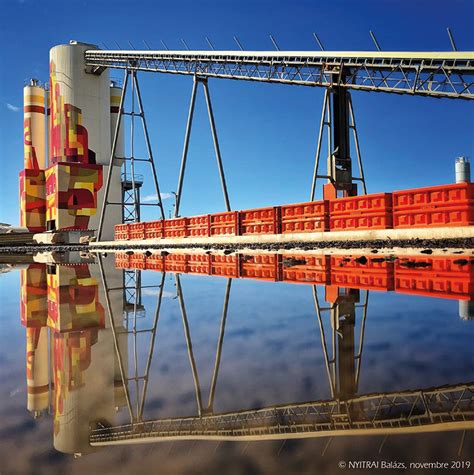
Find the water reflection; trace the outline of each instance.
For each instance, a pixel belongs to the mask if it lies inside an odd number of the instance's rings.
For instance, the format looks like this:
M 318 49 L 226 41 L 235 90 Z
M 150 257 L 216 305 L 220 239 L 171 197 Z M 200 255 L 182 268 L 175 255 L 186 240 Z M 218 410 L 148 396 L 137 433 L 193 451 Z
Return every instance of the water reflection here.
M 242 440 L 280 439 L 357 434 L 379 434 L 474 429 L 474 381 L 455 384 L 448 380 L 433 388 L 425 388 L 421 374 L 417 388 L 401 387 L 395 391 L 364 394 L 359 389 L 363 365 L 364 343 L 370 309 L 369 292 L 393 292 L 459 300 L 461 319 L 472 316 L 473 280 L 473 260 L 469 255 L 377 257 L 300 254 L 150 254 L 119 253 L 115 256 L 99 257 L 97 265 L 85 263 L 81 256 L 69 259 L 70 263 L 50 257 L 46 263 L 32 263 L 21 271 L 21 324 L 26 327 L 28 409 L 36 418 L 50 411 L 54 418 L 54 447 L 59 451 L 72 454 L 86 454 L 103 445 L 177 439 L 219 439 Z M 313 343 L 322 355 L 329 397 L 308 402 L 286 401 L 282 404 L 249 408 L 244 400 L 236 410 L 225 412 L 214 410 L 233 283 L 237 278 L 303 284 L 313 298 L 313 316 L 321 338 Z M 155 349 L 161 343 L 157 328 L 165 296 L 175 299 L 178 305 L 194 388 L 195 413 L 171 417 L 145 417 Z M 206 401 L 193 346 L 182 275 L 186 273 L 225 278 L 218 337 Z M 144 270 L 154 270 L 158 278 L 154 284 L 143 283 Z M 171 275 L 174 283 L 172 292 L 165 289 Z

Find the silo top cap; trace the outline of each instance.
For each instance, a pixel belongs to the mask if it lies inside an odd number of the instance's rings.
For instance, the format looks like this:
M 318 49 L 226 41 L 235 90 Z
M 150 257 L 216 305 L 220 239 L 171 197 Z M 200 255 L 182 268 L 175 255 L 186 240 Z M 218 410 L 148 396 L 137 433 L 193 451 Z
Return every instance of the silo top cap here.
M 464 156 L 459 156 L 461 157 L 457 157 L 456 160 L 457 163 L 469 163 L 469 158 Z

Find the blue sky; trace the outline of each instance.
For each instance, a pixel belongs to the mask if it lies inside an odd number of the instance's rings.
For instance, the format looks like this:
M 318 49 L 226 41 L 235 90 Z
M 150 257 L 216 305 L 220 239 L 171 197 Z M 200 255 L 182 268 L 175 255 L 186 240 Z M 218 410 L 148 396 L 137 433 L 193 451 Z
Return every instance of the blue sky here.
M 257 50 L 273 49 L 268 33 L 275 35 L 281 49 L 309 50 L 318 48 L 310 34 L 316 30 L 328 50 L 375 50 L 368 31 L 374 30 L 383 50 L 451 50 L 445 27 L 452 27 L 459 50 L 474 50 L 473 1 L 454 0 L 448 4 L 439 0 L 397 1 L 300 1 L 142 1 L 81 1 L 73 2 L 22 0 L 18 1 L 2 0 L 2 16 L 0 64 L 0 168 L 4 197 L 0 202 L 0 221 L 18 223 L 18 173 L 23 165 L 22 86 L 31 76 L 46 80 L 48 75 L 48 52 L 51 47 L 75 39 L 113 48 L 116 40 L 123 49 L 129 49 L 128 40 L 137 48 L 144 48 L 143 39 L 154 49 L 161 49 L 160 38 L 172 49 L 183 49 L 179 38 L 184 38 L 192 49 L 208 49 L 204 37 L 209 36 L 216 49 L 236 49 L 232 35 L 237 35 L 245 48 Z M 323 90 L 319 89 L 217 80 L 209 81 L 232 207 L 238 209 L 308 200 Z M 474 109 L 469 102 L 358 92 L 353 95 L 369 193 L 447 183 L 454 181 L 454 158 L 459 155 L 473 156 Z M 187 77 L 142 74 L 140 78 L 162 192 L 170 192 L 176 188 L 192 80 Z M 199 90 L 181 210 L 183 215 L 224 210 L 203 93 Z M 172 199 L 165 200 L 166 210 L 171 207 Z M 144 194 L 153 192 L 145 186 Z

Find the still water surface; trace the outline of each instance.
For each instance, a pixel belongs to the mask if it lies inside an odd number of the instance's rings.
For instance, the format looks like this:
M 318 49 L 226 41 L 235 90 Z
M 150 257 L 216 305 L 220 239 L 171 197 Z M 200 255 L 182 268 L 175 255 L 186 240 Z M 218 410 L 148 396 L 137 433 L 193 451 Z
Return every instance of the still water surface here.
M 321 276 L 297 284 L 253 278 L 230 278 L 170 272 L 118 269 L 113 255 L 86 264 L 76 256 L 61 264 L 31 263 L 13 267 L 10 272 L 1 274 L 0 393 L 0 473 L 345 473 L 380 473 L 381 468 L 341 468 L 340 463 L 359 461 L 397 462 L 410 468 L 410 462 L 457 462 L 451 473 L 471 473 L 474 449 L 473 421 L 474 417 L 474 320 L 466 319 L 467 301 L 472 296 L 472 262 L 464 263 L 457 275 L 451 274 L 424 295 L 399 291 L 382 274 L 368 286 L 364 267 L 352 279 L 359 288 L 330 285 L 313 285 Z M 304 270 L 301 262 L 285 262 L 281 265 Z M 412 466 L 410 473 L 432 473 Z

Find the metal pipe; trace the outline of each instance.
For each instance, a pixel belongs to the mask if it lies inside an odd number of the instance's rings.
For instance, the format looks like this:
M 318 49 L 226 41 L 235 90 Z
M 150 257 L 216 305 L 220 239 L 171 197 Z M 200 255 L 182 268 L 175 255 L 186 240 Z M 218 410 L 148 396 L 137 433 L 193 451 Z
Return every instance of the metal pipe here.
M 119 108 L 119 112 L 116 124 L 112 146 L 111 154 L 109 162 L 109 166 L 103 200 L 99 221 L 98 231 L 97 236 L 97 240 L 100 241 L 101 239 L 103 228 L 105 212 L 107 205 L 107 201 L 110 185 L 112 173 L 113 166 L 113 162 L 117 146 L 120 126 L 122 117 L 124 101 L 126 91 L 128 83 L 128 79 L 129 71 L 125 70 L 124 78 L 124 82 Z
M 328 91 L 329 90 L 325 89 L 322 112 L 321 117 L 319 132 L 317 146 L 313 176 L 311 191 L 310 196 L 310 201 L 314 201 L 316 188 L 317 174 L 319 166 L 320 152 L 322 142 L 322 138 L 324 125 L 324 118 L 326 111 L 328 96 Z
M 135 82 L 140 111 L 140 113 L 142 120 L 142 124 L 145 136 L 148 153 L 152 169 L 153 177 L 157 194 L 158 204 L 160 208 L 161 212 L 161 216 L 164 221 L 165 215 L 161 196 L 155 164 L 148 130 L 146 122 L 145 117 L 144 109 L 140 90 L 137 78 L 135 76 Z
M 226 182 L 221 155 L 215 123 L 211 100 L 208 87 L 207 80 L 202 81 L 204 89 L 205 96 L 211 128 L 213 139 L 216 156 L 223 193 L 227 212 L 231 210 L 231 209 Z
M 220 364 L 223 343 L 224 337 L 226 320 L 228 311 L 228 306 L 229 300 L 232 281 L 230 277 L 227 281 L 224 303 L 222 313 L 220 329 L 215 362 L 209 397 L 208 404 L 208 410 L 213 410 L 213 406 L 218 375 Z
M 179 210 L 181 198 L 183 182 L 184 178 L 189 142 L 190 134 L 191 130 L 194 111 L 195 102 L 197 87 L 197 79 L 194 75 L 193 85 L 188 116 L 183 149 L 181 165 L 177 188 L 177 192 L 176 205 L 174 213 L 174 217 L 177 218 L 179 215 Z

